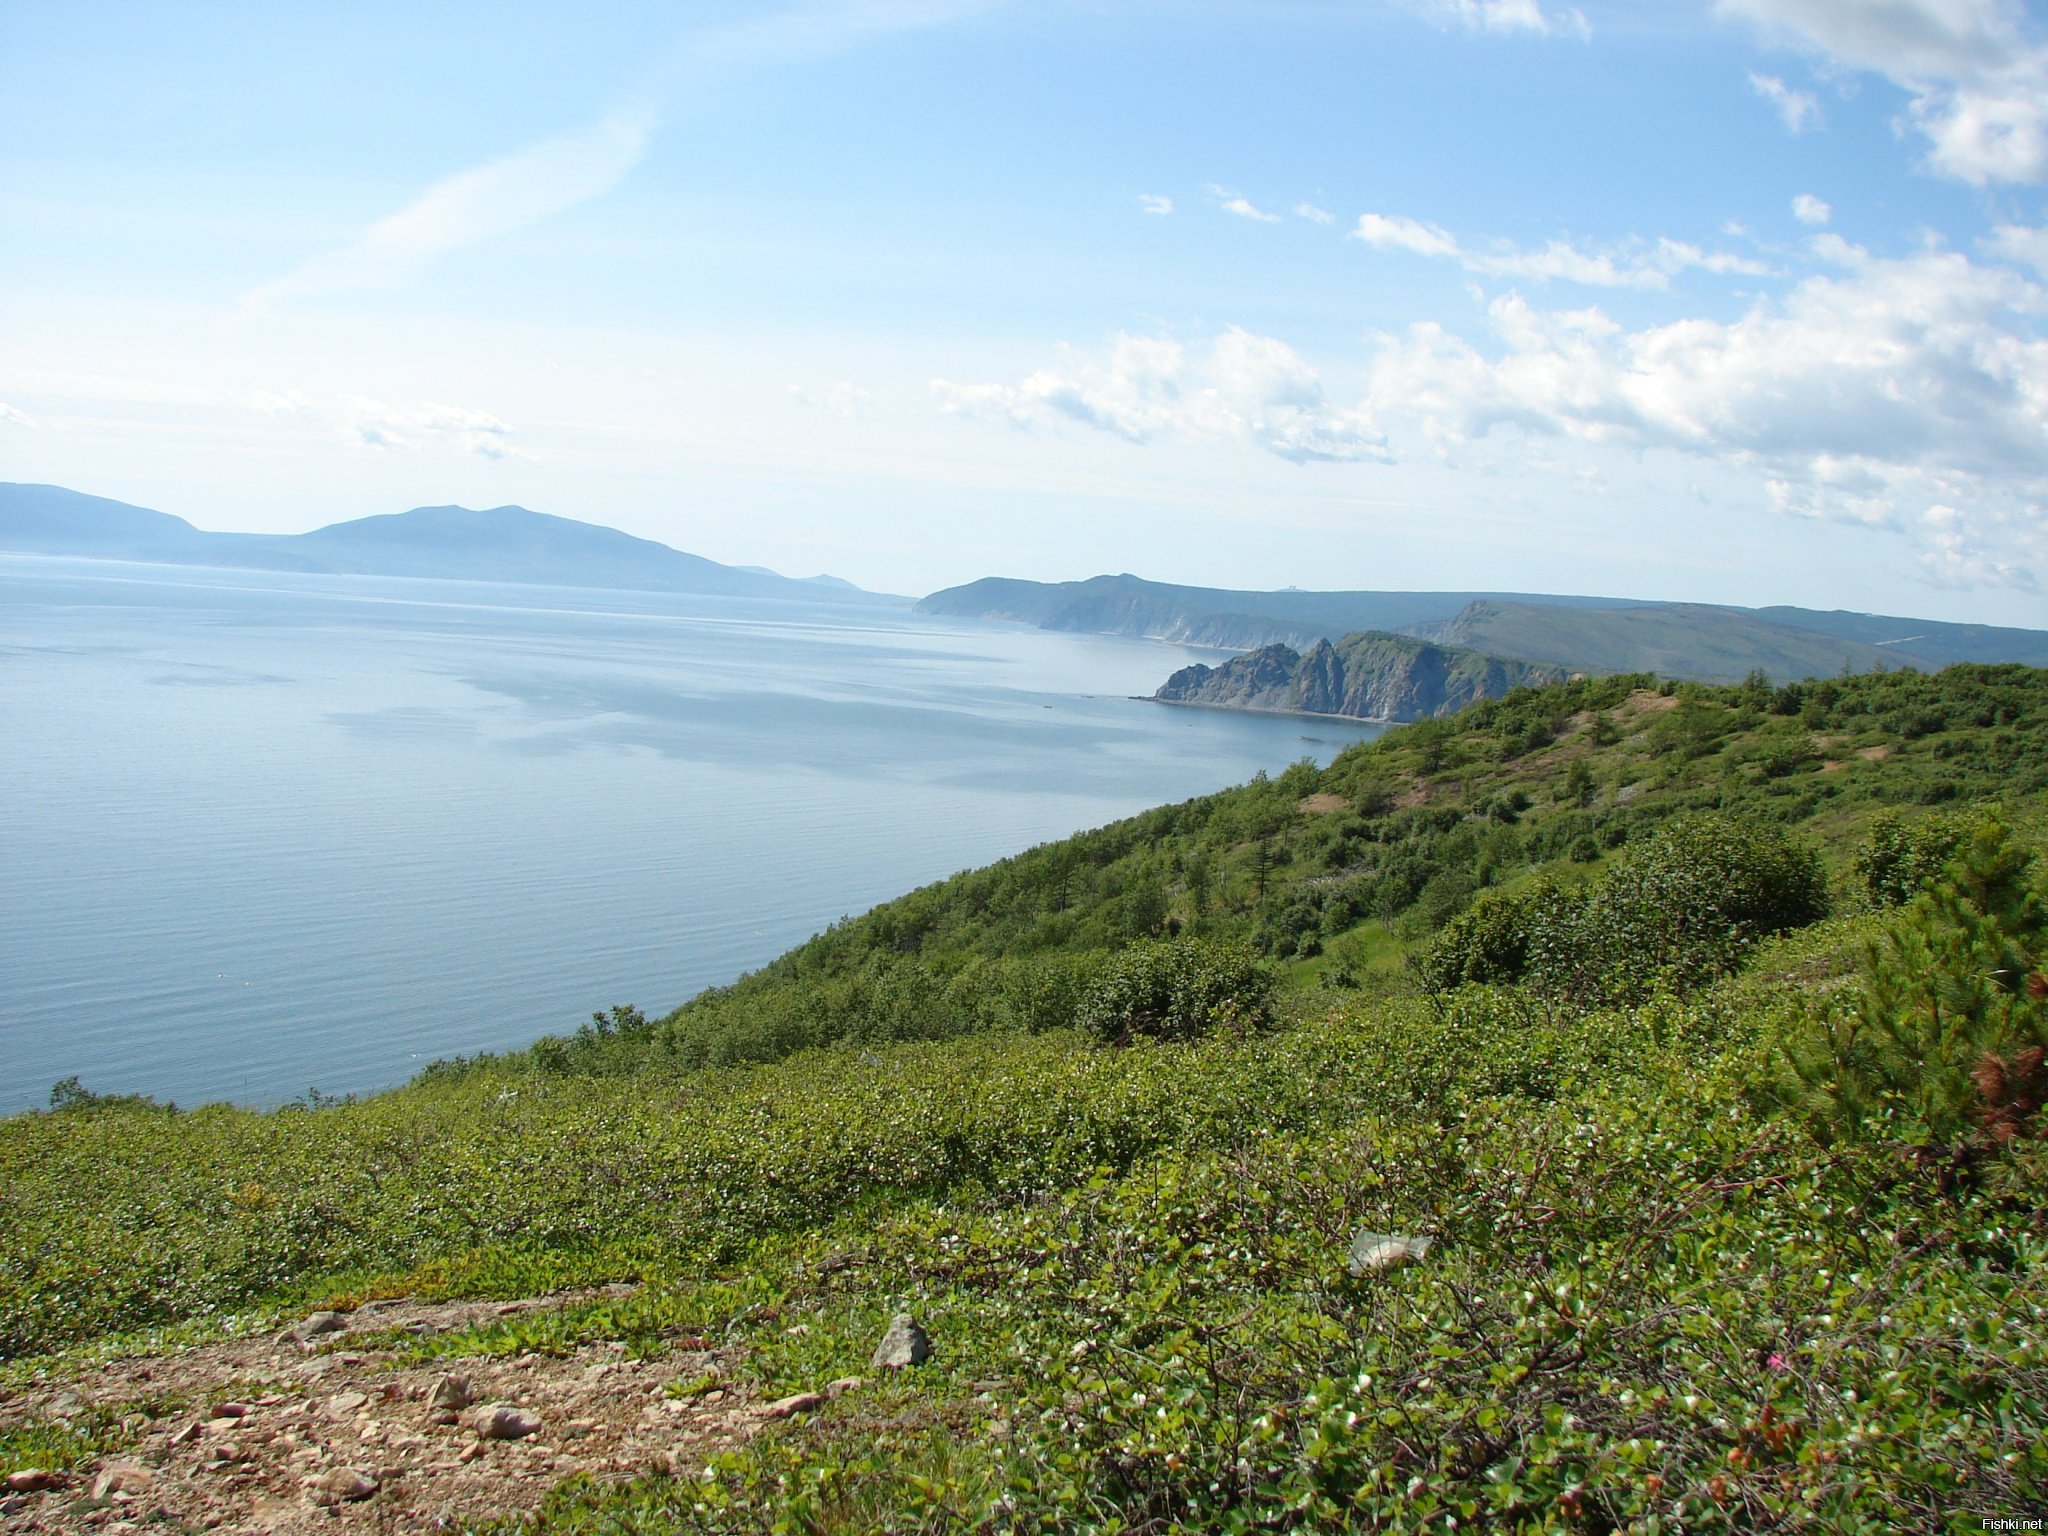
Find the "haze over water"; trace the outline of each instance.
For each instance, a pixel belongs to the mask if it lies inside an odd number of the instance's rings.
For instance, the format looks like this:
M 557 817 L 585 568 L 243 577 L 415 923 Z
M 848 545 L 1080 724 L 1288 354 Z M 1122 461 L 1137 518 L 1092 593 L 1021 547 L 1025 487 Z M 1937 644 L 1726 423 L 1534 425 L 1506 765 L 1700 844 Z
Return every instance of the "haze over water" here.
M 234 572 L 0 555 L 0 1113 L 43 1104 L 54 1081 L 76 1073 L 95 1091 L 258 1103 L 392 1086 L 435 1057 L 516 1047 L 624 1001 L 656 1013 L 762 963 L 830 922 L 931 880 L 1163 802 L 1194 796 L 1376 734 L 1372 726 L 1168 708 L 1133 699 L 1200 654 L 1158 644 L 930 619 L 895 609 L 446 582 Z

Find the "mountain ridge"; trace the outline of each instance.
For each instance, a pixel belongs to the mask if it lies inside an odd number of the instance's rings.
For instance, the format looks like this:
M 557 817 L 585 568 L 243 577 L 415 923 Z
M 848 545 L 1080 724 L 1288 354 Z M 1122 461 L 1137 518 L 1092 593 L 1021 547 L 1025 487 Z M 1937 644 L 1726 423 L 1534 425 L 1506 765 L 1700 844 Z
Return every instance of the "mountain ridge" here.
M 1057 583 L 990 577 L 930 594 L 916 605 L 919 612 L 1029 623 L 1057 631 L 1129 635 L 1240 652 L 1280 644 L 1298 650 L 1370 629 L 1476 649 L 1502 657 L 1590 673 L 1645 670 L 1696 681 L 1733 682 L 1759 669 L 1777 681 L 1903 666 L 1934 669 L 1961 662 L 2048 665 L 2048 631 L 1778 605 L 1757 609 L 1729 605 L 1575 595 L 1456 591 L 1248 591 L 1161 584 L 1128 573 Z
M 609 527 L 508 505 L 480 510 L 445 504 L 337 522 L 299 534 L 210 533 L 172 515 L 56 486 L 0 483 L 0 551 L 293 572 L 447 579 L 857 603 L 895 602 L 829 576 L 799 579 L 726 565 Z

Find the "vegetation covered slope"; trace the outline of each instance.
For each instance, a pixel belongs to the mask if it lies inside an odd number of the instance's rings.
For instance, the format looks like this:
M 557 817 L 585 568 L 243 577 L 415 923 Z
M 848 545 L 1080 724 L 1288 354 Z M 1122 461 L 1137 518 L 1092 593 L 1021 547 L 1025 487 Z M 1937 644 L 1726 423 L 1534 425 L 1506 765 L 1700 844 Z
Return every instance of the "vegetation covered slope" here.
M 1042 848 L 891 902 L 659 1021 L 626 1009 L 515 1057 L 443 1065 L 400 1093 L 267 1115 L 93 1099 L 0 1123 L 0 1342 L 12 1381 L 67 1368 L 33 1353 L 120 1331 L 398 1291 L 511 1295 L 586 1279 L 639 1278 L 634 1297 L 502 1322 L 416 1346 L 432 1353 L 562 1351 L 595 1339 L 656 1357 L 675 1339 L 721 1338 L 764 1396 L 860 1373 L 887 1316 L 908 1306 L 933 1336 L 932 1362 L 824 1403 L 709 1465 L 558 1488 L 527 1527 L 554 1531 L 1965 1530 L 2048 1502 L 2048 1304 L 2041 1126 L 2048 933 L 2039 845 L 2048 770 L 2048 678 L 2013 667 L 1788 687 L 1662 688 L 1636 677 L 1526 691 L 1269 779 Z
M 1563 680 L 1560 670 L 1382 632 L 1350 633 L 1334 644 L 1320 639 L 1303 653 L 1279 644 L 1241 655 L 1215 668 L 1199 664 L 1176 671 L 1154 695 L 1162 701 L 1265 711 L 1335 715 L 1396 722 L 1450 715 L 1481 698 L 1498 698 L 1515 689 Z

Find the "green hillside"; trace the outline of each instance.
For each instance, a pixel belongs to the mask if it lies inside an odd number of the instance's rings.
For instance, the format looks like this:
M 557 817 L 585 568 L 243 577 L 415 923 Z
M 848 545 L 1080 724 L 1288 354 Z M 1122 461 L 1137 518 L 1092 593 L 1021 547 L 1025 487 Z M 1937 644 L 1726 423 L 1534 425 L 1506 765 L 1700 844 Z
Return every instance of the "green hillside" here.
M 0 1463 L 80 1463 L 148 1442 L 154 1407 L 81 1422 L 4 1406 L 118 1349 L 260 1329 L 305 1306 L 404 1294 L 502 1296 L 622 1279 L 638 1289 L 391 1342 L 408 1360 L 563 1356 L 592 1343 L 652 1361 L 717 1343 L 719 1379 L 678 1372 L 669 1394 L 820 1395 L 709 1459 L 569 1478 L 512 1529 L 581 1532 L 1964 1530 L 2048 1507 L 2048 1233 L 2042 1103 L 2048 1095 L 2048 673 L 1977 666 L 1725 689 L 1618 676 L 1517 691 L 1310 764 L 1023 853 L 888 902 L 658 1019 L 622 1006 L 520 1054 L 439 1064 L 398 1092 L 271 1113 L 107 1099 L 61 1084 L 54 1109 L 0 1123 Z M 906 1309 L 930 1332 L 932 1360 L 896 1374 L 866 1368 L 885 1321 Z

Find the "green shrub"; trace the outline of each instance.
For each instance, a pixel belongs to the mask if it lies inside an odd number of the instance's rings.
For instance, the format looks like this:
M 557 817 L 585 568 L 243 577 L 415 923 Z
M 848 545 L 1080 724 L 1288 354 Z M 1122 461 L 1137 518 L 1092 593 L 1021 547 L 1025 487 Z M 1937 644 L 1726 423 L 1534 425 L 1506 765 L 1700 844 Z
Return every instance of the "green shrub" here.
M 1075 1024 L 1102 1040 L 1121 1044 L 1137 1038 L 1194 1039 L 1222 1028 L 1242 1032 L 1271 1025 L 1275 979 L 1247 945 L 1183 937 L 1134 944 L 1115 955 L 1082 1003 Z
M 1638 1000 L 1663 987 L 1681 991 L 1732 969 L 1746 949 L 1765 936 L 1804 925 L 1827 915 L 1826 878 L 1816 851 L 1778 828 L 1717 813 L 1693 813 L 1668 821 L 1649 841 L 1622 854 L 1578 902 L 1553 901 L 1531 910 L 1527 945 L 1527 974 L 1543 989 L 1585 1004 Z
M 2048 1082 L 2048 981 L 2041 972 L 2048 943 L 2048 909 L 2034 883 L 2033 857 L 1996 816 L 1982 815 L 1963 834 L 1942 877 L 1915 897 L 1891 929 L 1867 951 L 1863 986 L 1855 997 L 1823 999 L 1810 1010 L 1806 1026 L 1782 1047 L 1780 1092 L 1824 1144 L 1875 1138 L 1898 1140 L 1954 1162 L 1967 1162 L 1979 1150 L 2040 1134 L 2040 1108 Z

